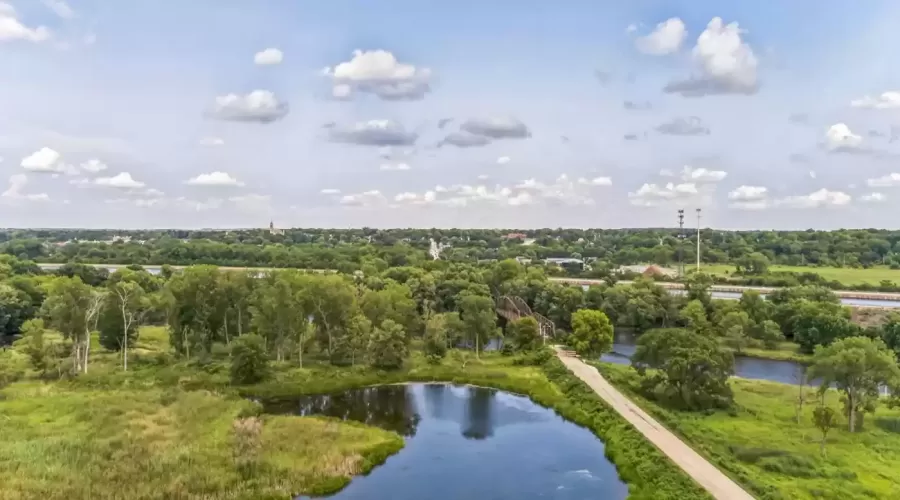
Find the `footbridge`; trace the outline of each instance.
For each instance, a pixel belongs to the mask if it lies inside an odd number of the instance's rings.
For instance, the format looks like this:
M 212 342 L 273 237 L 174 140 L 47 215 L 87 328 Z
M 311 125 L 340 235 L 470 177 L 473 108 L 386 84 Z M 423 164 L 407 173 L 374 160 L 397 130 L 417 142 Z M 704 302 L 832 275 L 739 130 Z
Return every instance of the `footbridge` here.
M 521 297 L 505 295 L 500 297 L 496 301 L 496 313 L 508 321 L 515 321 L 524 317 L 531 317 L 535 319 L 539 325 L 541 337 L 545 340 L 551 338 L 555 335 L 555 326 L 553 322 L 544 316 L 531 310 L 527 303 Z

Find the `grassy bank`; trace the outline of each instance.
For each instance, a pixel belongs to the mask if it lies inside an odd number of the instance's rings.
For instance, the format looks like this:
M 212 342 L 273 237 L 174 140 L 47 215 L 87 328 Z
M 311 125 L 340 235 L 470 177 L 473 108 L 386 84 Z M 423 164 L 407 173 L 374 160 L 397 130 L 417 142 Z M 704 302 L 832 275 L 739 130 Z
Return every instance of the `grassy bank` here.
M 417 381 L 442 381 L 487 386 L 529 396 L 536 402 L 589 429 L 604 441 L 606 453 L 628 485 L 631 499 L 709 499 L 708 495 L 553 358 L 539 366 L 525 366 L 498 354 L 485 355 L 479 360 L 450 358 L 431 366 L 415 348 L 405 369 L 392 372 L 374 371 L 366 367 L 335 368 L 311 356 L 302 368 L 287 364 L 276 365 L 272 378 L 261 385 L 230 387 L 227 358 L 192 363 L 176 362 L 168 353 L 168 340 L 164 329 L 145 328 L 129 362 L 129 373 L 122 373 L 117 356 L 94 346 L 90 373 L 69 382 L 18 382 L 0 393 L 0 500 L 27 499 L 246 499 L 287 498 L 292 494 L 326 493 L 343 487 L 354 474 L 364 473 L 403 447 L 401 438 L 396 434 L 356 424 L 317 418 L 265 415 L 257 475 L 244 481 L 232 462 L 232 422 L 252 405 L 240 396 L 272 397 L 335 391 L 368 385 Z
M 740 355 L 747 357 L 783 361 L 793 361 L 801 363 L 809 363 L 812 357 L 811 355 L 801 353 L 799 344 L 791 342 L 782 342 L 774 349 L 757 348 L 751 347 L 742 349 Z
M 827 441 L 827 458 L 819 454 L 820 434 L 811 421 L 814 401 L 804 405 L 800 423 L 795 422 L 798 387 L 770 382 L 734 379 L 730 382 L 735 394 L 735 410 L 731 412 L 717 412 L 706 415 L 668 410 L 636 395 L 638 379 L 636 373 L 629 367 L 597 362 L 598 369 L 615 385 L 635 397 L 635 401 L 671 429 L 685 438 L 692 446 L 749 489 L 760 499 L 843 499 L 900 498 L 900 477 L 896 473 L 900 465 L 900 411 L 880 406 L 874 415 L 867 415 L 864 431 L 854 434 L 846 431 L 843 419 L 840 428 L 832 430 Z M 826 403 L 836 409 L 840 409 L 839 396 L 833 391 L 827 395 Z
M 239 413 L 249 405 L 243 400 L 226 398 L 206 391 L 126 390 L 86 391 L 39 383 L 23 383 L 4 390 L 5 401 L 0 402 L 0 483 L 0 499 L 115 499 L 210 498 L 233 499 L 288 498 L 290 494 L 331 490 L 346 483 L 351 475 L 371 469 L 370 463 L 403 446 L 399 435 L 377 429 L 316 418 L 265 417 L 257 475 L 246 481 L 232 463 L 231 424 Z

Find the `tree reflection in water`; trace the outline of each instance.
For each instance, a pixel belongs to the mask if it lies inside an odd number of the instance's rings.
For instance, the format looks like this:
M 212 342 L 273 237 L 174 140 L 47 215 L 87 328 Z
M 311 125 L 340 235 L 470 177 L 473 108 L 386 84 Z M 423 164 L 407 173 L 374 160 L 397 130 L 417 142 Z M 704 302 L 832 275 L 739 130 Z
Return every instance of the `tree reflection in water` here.
M 494 398 L 496 391 L 491 389 L 472 387 L 468 387 L 468 392 L 466 400 L 465 413 L 462 429 L 462 435 L 468 439 L 482 440 L 492 436 L 494 432 Z
M 392 385 L 357 389 L 334 394 L 312 395 L 286 400 L 276 400 L 264 402 L 265 411 L 271 413 L 294 413 L 302 416 L 321 415 L 359 422 L 396 432 L 406 437 L 413 437 L 421 417 L 416 411 L 412 394 L 402 385 Z
M 407 437 L 414 437 L 421 418 L 417 406 L 417 397 L 423 414 L 435 420 L 453 421 L 459 424 L 461 435 L 468 439 L 482 440 L 493 436 L 500 417 L 511 423 L 528 421 L 528 414 L 516 410 L 504 412 L 496 399 L 497 390 L 475 387 L 453 387 L 443 384 L 424 384 L 420 385 L 393 385 L 363 388 L 332 394 L 302 396 L 297 398 L 263 401 L 266 413 L 295 414 L 303 416 L 320 415 L 355 421 L 393 431 Z

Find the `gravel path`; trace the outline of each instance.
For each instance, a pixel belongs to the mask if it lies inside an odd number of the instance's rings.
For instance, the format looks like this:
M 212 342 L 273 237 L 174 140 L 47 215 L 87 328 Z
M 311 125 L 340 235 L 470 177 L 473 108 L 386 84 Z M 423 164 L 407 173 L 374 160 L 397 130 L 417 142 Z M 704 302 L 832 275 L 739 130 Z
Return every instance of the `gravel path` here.
M 646 437 L 651 442 L 715 498 L 721 500 L 754 500 L 752 496 L 663 426 L 633 403 L 607 381 L 602 376 L 595 368 L 564 352 L 558 351 L 559 358 L 574 374 L 587 384 L 604 400 Z

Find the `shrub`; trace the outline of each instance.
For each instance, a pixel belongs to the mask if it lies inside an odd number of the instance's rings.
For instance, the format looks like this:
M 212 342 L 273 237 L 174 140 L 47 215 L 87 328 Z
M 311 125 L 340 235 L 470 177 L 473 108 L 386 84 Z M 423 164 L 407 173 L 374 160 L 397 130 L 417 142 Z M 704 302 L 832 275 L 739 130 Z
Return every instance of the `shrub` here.
M 251 384 L 263 381 L 268 376 L 269 367 L 263 339 L 257 335 L 252 334 L 242 336 L 235 340 L 232 347 L 232 363 L 230 369 L 231 382 L 235 384 Z

